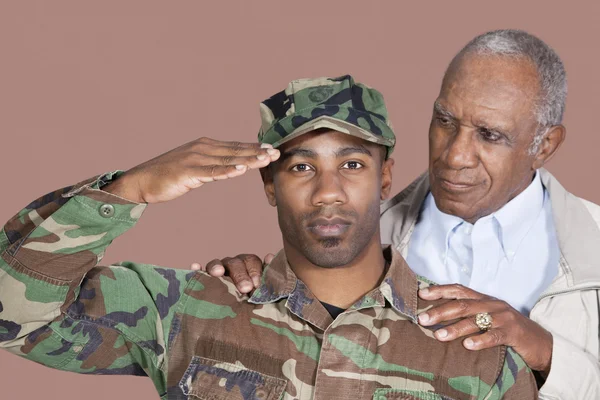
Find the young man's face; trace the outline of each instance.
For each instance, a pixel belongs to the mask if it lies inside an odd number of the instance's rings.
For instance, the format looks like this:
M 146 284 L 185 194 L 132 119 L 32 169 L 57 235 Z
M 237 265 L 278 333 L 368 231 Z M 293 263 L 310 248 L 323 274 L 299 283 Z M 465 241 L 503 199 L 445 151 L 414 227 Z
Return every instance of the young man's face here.
M 379 201 L 388 196 L 391 185 L 391 171 L 393 160 L 384 160 L 385 154 L 383 147 L 350 135 L 328 130 L 305 134 L 281 146 L 281 157 L 265 174 L 265 188 L 270 204 L 277 206 L 279 223 L 287 253 L 296 252 L 316 266 L 330 268 L 348 265 L 359 256 L 371 243 L 380 246 L 379 223 Z

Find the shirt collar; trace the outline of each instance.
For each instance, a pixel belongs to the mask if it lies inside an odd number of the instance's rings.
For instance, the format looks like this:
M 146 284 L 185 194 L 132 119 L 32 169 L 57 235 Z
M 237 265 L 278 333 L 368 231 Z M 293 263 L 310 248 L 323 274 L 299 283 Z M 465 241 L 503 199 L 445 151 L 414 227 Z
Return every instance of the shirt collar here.
M 330 315 L 308 288 L 294 273 L 288 263 L 285 253 L 282 249 L 268 266 L 264 269 L 259 287 L 255 290 L 248 301 L 254 304 L 265 304 L 272 303 L 287 297 L 287 308 L 299 317 L 324 330 L 333 320 Z M 385 259 L 389 262 L 389 266 L 380 285 L 362 298 L 349 308 L 355 310 L 377 306 L 385 306 L 385 299 L 398 312 L 416 323 L 418 282 L 416 276 L 399 252 L 390 246 L 386 246 L 383 250 Z
M 431 192 L 426 197 L 423 211 L 424 217 L 430 221 L 431 233 L 431 237 L 437 249 L 444 248 L 444 255 L 446 256 L 448 252 L 449 240 L 449 236 L 454 229 L 465 221 L 459 217 L 444 213 L 438 209 L 433 196 Z
M 496 220 L 499 226 L 499 237 L 504 253 L 508 260 L 512 261 L 519 245 L 536 220 L 543 207 L 544 197 L 544 191 L 539 174 L 536 170 L 535 177 L 526 189 L 494 213 L 480 219 L 481 222 L 490 219 Z M 445 214 L 437 208 L 431 191 L 425 200 L 423 212 L 426 218 L 431 219 L 432 237 L 438 246 L 444 248 L 447 255 L 450 233 L 458 226 L 466 221 L 456 216 Z
M 511 262 L 520 244 L 537 219 L 543 207 L 544 201 L 544 191 L 539 174 L 536 170 L 535 177 L 527 188 L 501 208 L 493 214 L 494 219 L 498 222 L 500 229 L 499 235 L 505 255 Z

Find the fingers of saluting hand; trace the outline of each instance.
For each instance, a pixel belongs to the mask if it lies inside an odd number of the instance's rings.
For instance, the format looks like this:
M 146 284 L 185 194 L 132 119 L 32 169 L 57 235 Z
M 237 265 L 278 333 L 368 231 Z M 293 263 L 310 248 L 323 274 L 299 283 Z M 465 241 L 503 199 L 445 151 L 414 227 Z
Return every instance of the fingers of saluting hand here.
M 253 150 L 246 152 L 250 154 L 234 154 L 228 149 L 224 150 L 229 154 L 218 155 L 202 153 L 192 153 L 192 166 L 218 165 L 225 166 L 247 165 L 251 168 L 261 168 L 276 160 L 279 156 L 279 151 L 276 149 L 260 149 Z M 268 151 L 273 152 L 273 154 L 269 154 Z
M 257 169 L 265 167 L 270 163 L 277 160 L 280 155 L 278 150 L 267 144 L 231 142 L 223 142 L 212 139 L 202 138 L 187 145 L 184 155 L 178 156 L 182 158 L 188 178 L 186 185 L 191 189 L 200 186 L 205 183 L 232 178 L 242 175 L 250 169 Z
M 255 143 L 225 142 L 207 138 L 201 138 L 185 144 L 139 165 L 127 171 L 115 181 L 108 184 L 103 190 L 120 196 L 137 203 L 158 203 L 172 200 L 209 182 L 237 177 L 254 168 L 262 168 L 279 158 L 280 153 L 270 145 Z
M 220 141 L 208 138 L 202 138 L 190 143 L 189 150 L 201 156 L 200 160 L 202 165 L 247 165 L 252 168 L 265 166 L 279 158 L 279 150 L 275 149 L 269 144 L 233 142 L 228 142 Z

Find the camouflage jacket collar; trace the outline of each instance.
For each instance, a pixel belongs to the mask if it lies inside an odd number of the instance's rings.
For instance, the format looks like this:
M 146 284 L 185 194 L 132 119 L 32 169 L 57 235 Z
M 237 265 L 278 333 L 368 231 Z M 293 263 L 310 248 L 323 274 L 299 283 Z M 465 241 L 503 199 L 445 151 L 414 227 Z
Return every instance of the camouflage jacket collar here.
M 286 307 L 294 314 L 324 331 L 333 321 L 331 316 L 309 289 L 294 273 L 288 263 L 285 253 L 282 249 L 269 265 L 265 267 L 262 277 L 260 286 L 256 289 L 248 301 L 254 304 L 262 304 L 273 303 L 287 297 Z M 383 307 L 390 306 L 399 313 L 416 323 L 417 305 L 417 292 L 419 288 L 419 283 L 417 277 L 400 254 L 390 246 L 386 246 L 383 250 L 385 259 L 389 262 L 389 266 L 379 286 L 374 289 L 356 302 L 347 310 L 357 310 L 379 306 Z

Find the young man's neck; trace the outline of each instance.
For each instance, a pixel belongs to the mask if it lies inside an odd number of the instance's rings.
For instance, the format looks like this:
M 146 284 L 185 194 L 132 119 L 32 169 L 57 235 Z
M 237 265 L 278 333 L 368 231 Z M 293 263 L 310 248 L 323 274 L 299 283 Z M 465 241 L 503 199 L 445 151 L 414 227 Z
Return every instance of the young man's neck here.
M 284 247 L 289 264 L 298 278 L 305 283 L 312 293 L 321 301 L 344 309 L 349 307 L 370 291 L 379 285 L 385 271 L 385 259 L 383 255 L 382 247 L 379 240 L 373 240 L 350 264 L 341 267 L 329 268 L 320 267 L 311 263 L 294 249 L 284 243 Z

